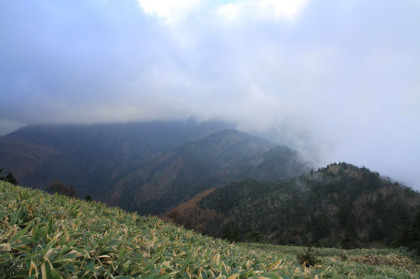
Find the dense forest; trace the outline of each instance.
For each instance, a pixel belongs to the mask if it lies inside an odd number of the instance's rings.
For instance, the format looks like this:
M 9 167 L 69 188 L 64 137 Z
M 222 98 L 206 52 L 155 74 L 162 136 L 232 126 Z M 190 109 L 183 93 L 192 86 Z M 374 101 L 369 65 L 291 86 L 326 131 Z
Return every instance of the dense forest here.
M 311 245 L 327 247 L 353 248 L 362 247 L 380 247 L 396 245 L 402 234 L 414 224 L 416 212 L 420 212 L 420 193 L 371 171 L 364 167 L 360 168 L 346 163 L 335 163 L 295 178 L 271 182 L 263 182 L 253 179 L 241 180 L 220 188 L 209 191 L 170 211 L 166 216 L 177 223 L 209 235 L 235 241 L 263 242 L 276 244 Z

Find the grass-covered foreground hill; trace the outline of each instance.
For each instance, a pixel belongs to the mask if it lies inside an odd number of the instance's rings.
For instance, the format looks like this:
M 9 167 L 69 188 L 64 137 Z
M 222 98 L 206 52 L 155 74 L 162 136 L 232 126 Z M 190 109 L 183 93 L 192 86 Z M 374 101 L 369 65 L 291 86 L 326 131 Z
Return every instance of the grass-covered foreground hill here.
M 396 250 L 350 250 L 345 252 L 335 249 L 318 249 L 309 254 L 309 259 L 313 260 L 313 266 L 307 267 L 296 259 L 298 255 L 305 260 L 305 248 L 249 244 L 230 244 L 221 240 L 213 239 L 164 222 L 155 217 L 145 217 L 116 208 L 110 208 L 100 203 L 90 203 L 58 195 L 50 195 L 38 190 L 23 188 L 0 181 L 0 278 L 226 278 L 230 279 L 239 278 L 419 278 L 420 266 L 404 252 Z

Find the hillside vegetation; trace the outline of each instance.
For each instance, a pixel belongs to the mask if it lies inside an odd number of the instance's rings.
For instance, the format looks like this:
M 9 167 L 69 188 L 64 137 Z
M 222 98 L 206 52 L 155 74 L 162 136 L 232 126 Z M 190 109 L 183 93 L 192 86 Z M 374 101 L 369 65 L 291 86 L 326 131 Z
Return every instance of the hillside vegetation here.
M 50 195 L 38 190 L 24 188 L 0 181 L 0 278 L 226 278 L 230 279 L 239 278 L 419 278 L 419 266 L 404 252 L 396 250 L 351 250 L 345 253 L 337 249 L 317 249 L 314 255 L 317 259 L 316 264 L 308 265 L 297 260 L 297 255 L 304 255 L 304 248 L 266 245 L 246 244 L 235 245 L 221 240 L 209 238 L 162 221 L 155 217 L 144 217 L 115 208 L 110 208 L 101 203 L 87 202 L 59 195 Z
M 293 245 L 311 245 L 341 248 L 383 247 L 392 245 L 412 223 L 416 212 L 420 212 L 420 194 L 407 187 L 402 186 L 382 177 L 377 173 L 345 163 L 341 163 L 328 166 L 292 179 L 268 182 L 251 179 L 240 180 L 210 192 L 204 193 L 192 200 L 175 208 L 164 216 L 186 227 L 208 235 L 225 238 L 232 241 L 246 241 Z

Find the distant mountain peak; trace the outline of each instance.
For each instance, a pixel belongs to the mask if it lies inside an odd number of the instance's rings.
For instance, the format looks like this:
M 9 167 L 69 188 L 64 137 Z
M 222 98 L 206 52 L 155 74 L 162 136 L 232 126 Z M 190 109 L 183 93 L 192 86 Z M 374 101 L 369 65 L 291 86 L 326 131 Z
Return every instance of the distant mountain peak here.
M 313 169 L 302 177 L 308 180 L 315 180 L 319 181 L 323 180 L 325 182 L 334 180 L 351 179 L 355 179 L 359 180 L 364 178 L 368 176 L 372 179 L 380 179 L 380 176 L 378 172 L 374 172 L 363 166 L 362 167 L 358 167 L 352 164 L 344 162 L 338 163 L 332 163 L 324 167 L 318 168 L 315 172 Z

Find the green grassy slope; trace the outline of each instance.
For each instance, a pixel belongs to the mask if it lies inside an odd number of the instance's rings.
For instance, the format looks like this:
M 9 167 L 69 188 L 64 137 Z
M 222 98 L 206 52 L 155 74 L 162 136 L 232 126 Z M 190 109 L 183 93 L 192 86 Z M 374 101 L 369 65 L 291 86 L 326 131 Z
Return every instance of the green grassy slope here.
M 264 245 L 240 244 L 236 245 L 206 237 L 173 225 L 166 223 L 155 217 L 144 217 L 115 208 L 110 208 L 100 203 L 90 203 L 57 195 L 49 195 L 37 190 L 22 188 L 0 181 L 0 278 L 230 278 L 417 278 L 420 274 L 418 265 L 404 253 L 396 250 L 352 250 L 343 255 L 340 249 L 317 249 L 319 263 L 313 267 L 305 267 L 296 260 L 296 254 L 301 253 L 304 248 Z

